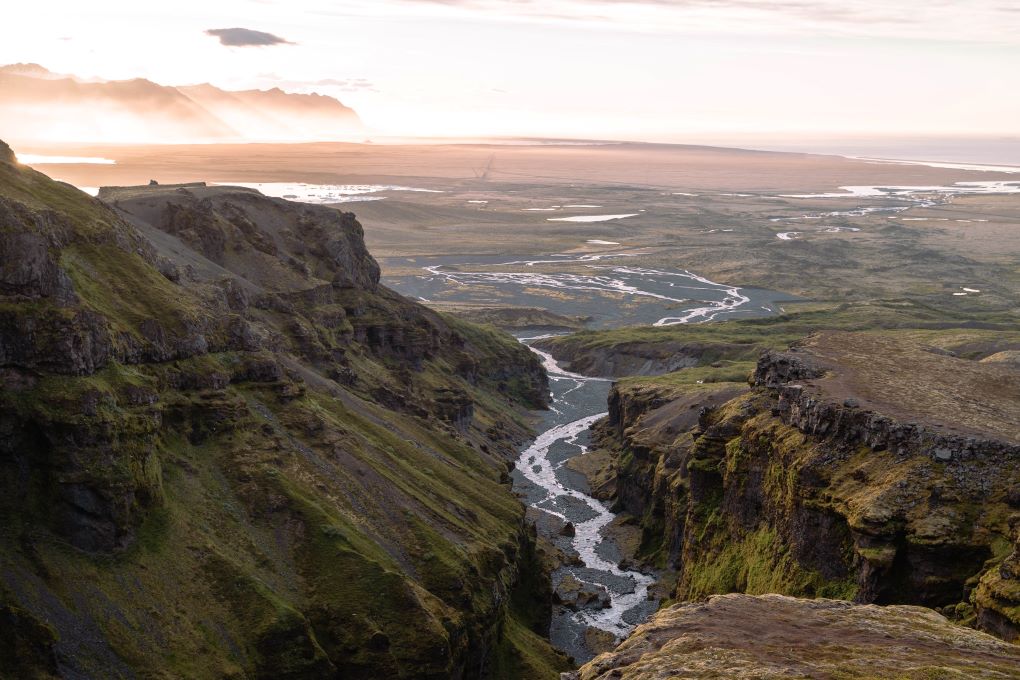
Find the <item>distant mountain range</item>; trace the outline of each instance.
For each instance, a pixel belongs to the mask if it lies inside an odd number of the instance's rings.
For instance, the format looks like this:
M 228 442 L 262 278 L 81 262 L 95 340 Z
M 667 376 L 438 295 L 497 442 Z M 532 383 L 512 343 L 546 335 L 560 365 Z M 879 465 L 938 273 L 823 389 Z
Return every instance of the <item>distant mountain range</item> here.
M 0 67 L 0 126 L 6 135 L 23 144 L 73 142 L 153 142 L 310 141 L 361 139 L 362 123 L 356 112 L 336 99 L 325 95 L 288 93 L 276 88 L 268 90 L 227 91 L 209 84 L 166 86 L 144 79 L 113 81 L 86 80 L 52 72 L 37 64 L 15 64 Z

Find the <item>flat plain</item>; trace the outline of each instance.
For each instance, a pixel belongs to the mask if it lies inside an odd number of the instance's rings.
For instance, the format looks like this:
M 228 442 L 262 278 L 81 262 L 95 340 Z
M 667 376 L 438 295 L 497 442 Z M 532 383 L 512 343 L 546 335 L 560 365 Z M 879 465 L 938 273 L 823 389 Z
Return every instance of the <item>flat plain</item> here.
M 652 304 L 665 315 L 684 303 L 621 293 L 584 291 L 526 281 L 511 286 L 504 280 L 421 289 L 423 267 L 437 264 L 447 270 L 587 276 L 607 264 L 695 274 L 718 284 L 771 291 L 761 312 L 779 300 L 843 301 L 908 297 L 963 315 L 1016 314 L 1020 272 L 1020 174 L 855 160 L 841 157 L 686 146 L 635 144 L 521 144 L 392 145 L 376 144 L 228 145 L 80 148 L 62 152 L 115 159 L 116 164 L 39 166 L 43 170 L 78 186 L 127 185 L 149 182 L 280 183 L 358 187 L 336 206 L 356 213 L 365 229 L 367 245 L 381 262 L 385 281 L 403 293 L 444 305 L 543 307 L 570 317 L 573 306 L 593 299 L 595 308 Z M 648 322 L 655 312 L 612 315 L 596 327 Z M 879 187 L 872 195 L 839 187 Z M 572 310 L 582 317 L 591 316 L 591 308 Z

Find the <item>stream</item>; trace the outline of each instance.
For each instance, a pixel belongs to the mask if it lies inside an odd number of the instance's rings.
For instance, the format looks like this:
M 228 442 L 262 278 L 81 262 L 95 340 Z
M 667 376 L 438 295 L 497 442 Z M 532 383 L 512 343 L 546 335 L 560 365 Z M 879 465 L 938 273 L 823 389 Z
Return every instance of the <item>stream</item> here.
M 621 638 L 653 612 L 657 603 L 648 599 L 648 587 L 654 583 L 654 576 L 619 568 L 618 563 L 622 557 L 612 540 L 606 540 L 602 531 L 616 518 L 607 504 L 585 493 L 587 485 L 582 477 L 564 466 L 569 459 L 587 452 L 591 425 L 606 415 L 605 408 L 611 381 L 563 371 L 549 354 L 528 345 L 542 360 L 549 376 L 551 397 L 550 411 L 544 413 L 539 436 L 520 454 L 515 475 L 515 490 L 524 493 L 528 504 L 542 512 L 538 519 L 539 531 L 569 553 L 575 553 L 582 564 L 563 566 L 553 574 L 554 586 L 569 575 L 596 592 L 602 593 L 604 601 L 575 611 L 563 605 L 555 608 L 549 637 L 554 645 L 581 662 L 594 656 L 585 642 L 585 633 L 590 626 Z M 562 536 L 559 530 L 568 521 L 575 526 L 574 536 Z M 525 344 L 547 336 L 519 338 Z
M 623 556 L 613 540 L 605 536 L 605 529 L 616 517 L 609 505 L 589 495 L 585 478 L 566 466 L 567 461 L 588 452 L 591 425 L 606 415 L 605 408 L 612 380 L 573 373 L 561 368 L 552 356 L 530 344 L 550 334 L 517 338 L 540 358 L 549 376 L 551 401 L 549 410 L 543 413 L 538 436 L 521 452 L 514 475 L 516 491 L 524 495 L 526 503 L 539 512 L 537 519 L 538 531 L 567 553 L 578 556 L 578 563 L 562 565 L 553 575 L 554 588 L 566 578 L 575 578 L 582 588 L 595 595 L 589 603 L 555 607 L 550 633 L 551 643 L 581 663 L 595 656 L 587 640 L 591 627 L 620 639 L 655 612 L 658 602 L 649 598 L 649 588 L 656 580 L 653 575 L 619 567 Z M 705 300 L 670 319 L 672 323 L 689 323 L 711 319 L 738 311 L 737 307 L 748 302 L 748 297 L 735 290 L 723 299 Z M 574 525 L 573 537 L 560 531 L 567 521 Z
M 659 602 L 648 594 L 656 575 L 619 567 L 625 556 L 606 530 L 616 517 L 609 504 L 590 496 L 586 477 L 565 465 L 570 459 L 587 454 L 591 442 L 590 426 L 605 416 L 611 380 L 572 373 L 559 366 L 552 356 L 531 344 L 549 336 L 521 331 L 516 337 L 541 359 L 550 380 L 550 409 L 539 414 L 538 436 L 522 450 L 513 474 L 514 490 L 523 498 L 540 535 L 555 544 L 567 558 L 552 574 L 553 586 L 565 602 L 554 606 L 549 636 L 554 646 L 581 663 L 593 658 L 597 649 L 626 636 L 656 610 Z M 385 282 L 399 292 L 429 302 L 539 307 L 561 315 L 586 317 L 591 328 L 609 328 L 634 324 L 668 326 L 736 317 L 767 316 L 781 310 L 780 303 L 793 297 L 771 291 L 718 283 L 689 271 L 656 269 L 637 264 L 638 252 L 610 252 L 579 254 L 551 254 L 538 257 L 474 256 L 467 261 L 456 256 L 389 258 L 387 266 L 418 269 L 422 274 L 388 277 Z M 563 530 L 569 522 L 574 532 Z

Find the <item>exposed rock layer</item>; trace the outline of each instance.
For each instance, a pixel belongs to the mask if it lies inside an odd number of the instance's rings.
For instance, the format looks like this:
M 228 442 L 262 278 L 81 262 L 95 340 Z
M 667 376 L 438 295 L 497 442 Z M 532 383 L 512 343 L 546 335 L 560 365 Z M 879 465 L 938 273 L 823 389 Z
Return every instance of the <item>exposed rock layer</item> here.
M 751 392 L 734 384 L 676 385 L 662 379 L 622 381 L 610 396 L 610 417 L 599 428 L 600 446 L 617 451 L 614 491 L 619 508 L 640 518 L 643 530 L 642 557 L 678 572 L 674 596 L 680 600 L 733 591 L 847 598 L 861 602 L 916 604 L 940 608 L 954 618 L 1013 640 L 1020 617 L 1020 586 L 1010 554 L 1020 513 L 1020 447 L 1009 438 L 1013 393 L 1019 394 L 1020 376 L 1014 370 L 932 353 L 890 335 L 827 333 L 808 339 L 794 352 L 765 354 L 757 366 Z M 988 415 L 985 431 L 971 413 L 943 412 L 936 421 L 934 403 L 955 388 L 951 384 L 936 395 L 895 396 L 915 370 L 927 376 L 912 383 L 915 387 L 958 380 L 971 389 L 983 384 L 988 388 L 971 392 L 966 407 Z M 903 366 L 872 374 L 856 369 L 855 358 L 887 353 L 869 363 L 879 367 L 897 359 Z M 859 385 L 863 375 L 889 384 Z
M 352 215 L 273 200 L 250 191 L 196 186 L 104 192 L 116 209 L 23 167 L 0 163 L 0 598 L 6 640 L 0 647 L 0 675 L 51 677 L 476 677 L 490 673 L 519 678 L 550 673 L 565 663 L 536 632 L 548 625 L 550 584 L 538 564 L 523 508 L 506 483 L 506 471 L 526 430 L 515 413 L 544 403 L 547 387 L 539 362 L 511 338 L 438 315 L 378 285 L 378 267 L 364 248 L 361 228 Z

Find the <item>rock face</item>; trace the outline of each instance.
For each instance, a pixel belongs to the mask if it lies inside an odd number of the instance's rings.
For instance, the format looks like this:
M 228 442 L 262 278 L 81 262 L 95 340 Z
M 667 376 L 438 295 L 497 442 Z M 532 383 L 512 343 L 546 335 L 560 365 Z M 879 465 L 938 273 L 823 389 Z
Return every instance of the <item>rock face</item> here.
M 1020 523 L 1014 523 L 1014 532 L 1016 539 L 1012 552 L 997 566 L 985 572 L 974 594 L 974 600 L 977 611 L 977 626 L 1007 640 L 1020 644 Z M 1015 502 L 1013 507 L 1020 507 L 1020 502 Z
M 583 333 L 549 341 L 539 341 L 534 345 L 548 351 L 569 370 L 587 375 L 606 377 L 622 377 L 640 375 L 659 375 L 699 365 L 709 347 L 703 343 L 661 342 L 629 342 L 607 347 L 585 347 Z M 748 350 L 738 345 L 728 345 L 724 347 L 713 345 L 712 351 L 727 355 L 739 354 Z
M 413 677 L 547 677 L 566 664 L 537 632 L 548 626 L 550 583 L 538 563 L 522 507 L 504 480 L 518 443 L 528 434 L 513 413 L 543 404 L 548 389 L 539 362 L 513 339 L 427 310 L 378 285 L 378 267 L 366 250 L 354 215 L 278 201 L 241 189 L 157 186 L 104 192 L 108 205 L 24 167 L 0 162 L 0 614 L 5 634 L 0 647 L 0 677 Z
M 272 290 L 304 290 L 319 282 L 346 288 L 373 289 L 379 278 L 379 267 L 365 247 L 362 228 L 353 215 L 320 206 L 297 204 L 267 197 L 256 191 L 242 188 L 196 185 L 166 185 L 135 188 L 103 188 L 98 196 L 147 235 L 163 240 L 174 237 L 209 261 L 243 276 L 246 280 Z
M 1016 638 L 1020 595 L 1012 550 L 1020 508 L 1020 448 L 1014 435 L 1020 403 L 1020 373 L 1004 366 L 941 355 L 893 334 L 824 333 L 805 340 L 794 352 L 764 354 L 754 375 L 752 389 L 704 385 L 668 390 L 638 381 L 622 381 L 610 396 L 610 419 L 599 427 L 600 446 L 617 451 L 615 495 L 620 508 L 639 518 L 643 529 L 642 558 L 678 572 L 673 595 L 682 601 L 731 591 L 842 598 L 867 603 L 925 605 L 1009 639 Z
M 564 680 L 637 680 L 672 677 L 753 679 L 822 678 L 852 678 L 876 680 L 890 678 L 1014 678 L 1020 676 L 1020 647 L 952 623 L 937 613 L 919 607 L 858 605 L 836 600 L 807 600 L 775 595 L 754 596 L 734 595 L 713 596 L 706 602 L 675 605 L 659 612 L 613 651 L 600 655 L 575 673 L 563 673 Z

